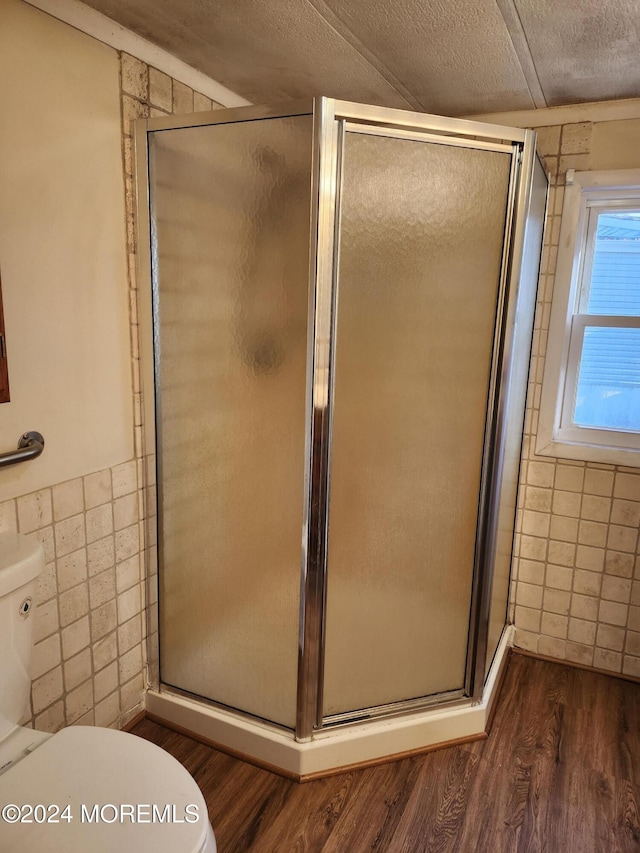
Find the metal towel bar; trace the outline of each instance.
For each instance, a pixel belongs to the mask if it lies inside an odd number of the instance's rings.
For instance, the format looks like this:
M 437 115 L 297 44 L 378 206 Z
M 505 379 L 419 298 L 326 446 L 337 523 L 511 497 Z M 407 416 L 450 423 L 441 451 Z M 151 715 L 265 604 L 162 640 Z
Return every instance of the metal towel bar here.
M 43 452 L 45 441 L 43 435 L 36 431 L 31 431 L 25 433 L 20 437 L 17 450 L 7 452 L 0 454 L 0 468 L 4 467 L 38 457 Z

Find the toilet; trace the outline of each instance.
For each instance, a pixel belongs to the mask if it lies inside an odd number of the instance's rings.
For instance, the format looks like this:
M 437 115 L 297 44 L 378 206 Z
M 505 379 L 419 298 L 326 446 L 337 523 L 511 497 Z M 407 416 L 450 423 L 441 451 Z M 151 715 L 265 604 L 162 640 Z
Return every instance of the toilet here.
M 0 849 L 5 853 L 115 853 L 216 853 L 216 844 L 203 796 L 194 779 L 176 759 L 157 746 L 126 732 L 90 726 L 70 726 L 53 735 L 17 725 L 27 715 L 30 684 L 29 668 L 33 638 L 36 581 L 45 564 L 41 544 L 13 532 L 0 534 Z

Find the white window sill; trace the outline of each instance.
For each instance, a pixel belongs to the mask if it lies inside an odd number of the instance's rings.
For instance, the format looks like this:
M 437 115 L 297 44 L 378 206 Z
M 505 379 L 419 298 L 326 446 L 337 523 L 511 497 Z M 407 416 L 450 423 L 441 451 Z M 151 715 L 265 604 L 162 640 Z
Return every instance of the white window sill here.
M 538 438 L 535 450 L 536 455 L 543 456 L 548 456 L 565 459 L 631 467 L 640 467 L 640 450 L 627 448 L 613 447 L 600 444 L 596 445 L 592 444 L 568 441 L 553 440 L 546 442 Z

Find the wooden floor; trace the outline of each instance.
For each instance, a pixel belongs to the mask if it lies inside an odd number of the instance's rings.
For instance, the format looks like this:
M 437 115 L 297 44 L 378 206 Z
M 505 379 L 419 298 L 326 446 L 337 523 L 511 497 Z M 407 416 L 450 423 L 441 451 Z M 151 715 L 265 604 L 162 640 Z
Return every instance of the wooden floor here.
M 145 719 L 133 731 L 165 748 L 184 764 L 199 783 L 207 802 L 220 853 L 314 851 L 357 853 L 364 851 L 454 851 L 458 853 L 496 853 L 518 851 L 556 853 L 612 853 L 640 850 L 640 685 L 515 654 L 511 658 L 489 739 L 300 785 L 226 755 Z

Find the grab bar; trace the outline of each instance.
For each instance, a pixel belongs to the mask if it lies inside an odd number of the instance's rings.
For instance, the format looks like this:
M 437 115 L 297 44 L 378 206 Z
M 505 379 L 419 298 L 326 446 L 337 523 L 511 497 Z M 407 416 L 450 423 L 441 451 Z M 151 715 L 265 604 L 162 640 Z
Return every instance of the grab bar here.
M 7 452 L 0 454 L 0 468 L 21 462 L 36 458 L 43 452 L 45 441 L 43 435 L 36 431 L 31 431 L 25 433 L 20 437 L 17 450 Z

